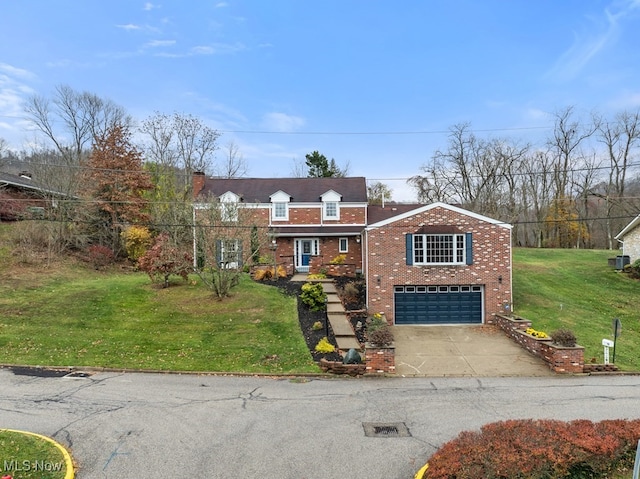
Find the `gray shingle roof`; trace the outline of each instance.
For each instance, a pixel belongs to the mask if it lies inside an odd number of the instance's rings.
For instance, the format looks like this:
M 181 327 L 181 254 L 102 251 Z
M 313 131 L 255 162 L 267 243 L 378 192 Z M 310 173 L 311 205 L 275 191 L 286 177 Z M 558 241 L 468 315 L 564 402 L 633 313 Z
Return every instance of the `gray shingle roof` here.
M 237 178 L 233 179 L 210 177 L 206 177 L 205 185 L 200 195 L 201 197 L 212 196 L 219 196 L 230 191 L 241 197 L 245 203 L 267 203 L 271 202 L 270 196 L 277 192 L 282 191 L 290 195 L 292 202 L 321 202 L 320 196 L 331 189 L 342 196 L 342 202 L 367 202 L 367 192 L 366 181 L 364 177 L 333 178 Z

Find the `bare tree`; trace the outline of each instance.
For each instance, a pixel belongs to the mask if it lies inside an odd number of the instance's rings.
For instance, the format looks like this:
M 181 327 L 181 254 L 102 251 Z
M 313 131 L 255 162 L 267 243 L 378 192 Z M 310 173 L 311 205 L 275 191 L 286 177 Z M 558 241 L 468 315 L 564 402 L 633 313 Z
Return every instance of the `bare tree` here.
M 387 202 L 391 201 L 392 197 L 392 191 L 389 186 L 379 181 L 377 181 L 368 186 L 367 191 L 368 200 L 369 204 L 378 205 L 383 205 Z
M 192 176 L 194 172 L 212 172 L 214 165 L 214 156 L 220 134 L 207 126 L 200 120 L 192 116 L 175 113 L 170 116 L 159 112 L 142 122 L 141 131 L 147 139 L 144 146 L 147 162 L 147 168 L 151 173 L 156 188 L 148 194 L 152 218 L 157 230 L 169 232 L 173 245 L 185 244 L 192 235 L 188 226 L 191 222 L 191 212 L 186 203 L 192 199 Z
M 598 117 L 594 121 L 598 126 L 597 137 L 598 141 L 604 144 L 609 165 L 608 179 L 604 194 L 600 195 L 605 201 L 607 219 L 606 226 L 608 248 L 613 250 L 615 233 L 622 227 L 620 220 L 616 221 L 613 217 L 632 213 L 628 209 L 625 200 L 627 177 L 630 170 L 630 161 L 640 141 L 640 111 L 632 113 L 624 111 L 615 116 L 615 120 L 611 121 Z
M 196 206 L 194 214 L 194 242 L 196 261 L 196 272 L 204 283 L 214 294 L 220 300 L 230 295 L 230 290 L 239 283 L 243 267 L 265 247 L 268 242 L 268 228 L 255 225 L 255 213 L 252 209 L 243 207 L 239 203 L 221 201 L 216 198 L 211 199 Z
M 36 142 L 41 145 L 32 152 L 30 168 L 34 178 L 42 187 L 53 207 L 50 211 L 47 226 L 51 251 L 61 251 L 69 247 L 83 247 L 82 236 L 73 231 L 73 222 L 79 207 L 78 198 L 81 171 L 90 153 L 94 139 L 104 135 L 110 128 L 120 125 L 125 127 L 131 123 L 131 119 L 126 113 L 124 109 L 113 102 L 88 92 L 78 92 L 67 85 L 57 86 L 52 97 L 33 96 L 28 99 L 25 106 L 25 113 L 36 134 Z
M 234 141 L 231 141 L 224 147 L 225 151 L 225 156 L 218 168 L 218 176 L 225 178 L 236 178 L 245 176 L 248 171 L 248 166 L 238 146 Z

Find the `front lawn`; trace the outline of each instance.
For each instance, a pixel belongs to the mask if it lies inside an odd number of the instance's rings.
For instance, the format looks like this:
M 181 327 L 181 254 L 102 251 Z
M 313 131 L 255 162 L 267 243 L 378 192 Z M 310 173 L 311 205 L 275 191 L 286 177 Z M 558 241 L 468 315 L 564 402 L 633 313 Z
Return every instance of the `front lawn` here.
M 616 364 L 623 370 L 640 370 L 640 318 L 639 314 L 640 292 L 640 281 L 631 279 L 627 274 L 617 272 L 607 264 L 607 259 L 620 253 L 614 251 L 586 250 L 534 249 L 515 248 L 513 257 L 514 269 L 513 275 L 514 313 L 532 320 L 534 329 L 550 333 L 559 328 L 569 328 L 576 334 L 579 344 L 585 347 L 585 362 L 603 362 L 602 338 L 613 339 L 612 320 L 619 317 L 622 324 L 622 332 L 616 345 Z
M 167 370 L 280 373 L 317 371 L 301 334 L 297 316 L 295 298 L 282 293 L 274 287 L 255 283 L 245 276 L 230 298 L 218 302 L 194 277 L 186 284 L 179 278 L 166 290 L 153 285 L 145 274 L 114 270 L 101 272 L 67 261 L 46 269 L 40 266 L 22 267 L 17 265 L 1 267 L 3 280 L 0 284 L 0 363 L 48 366 L 87 366 Z

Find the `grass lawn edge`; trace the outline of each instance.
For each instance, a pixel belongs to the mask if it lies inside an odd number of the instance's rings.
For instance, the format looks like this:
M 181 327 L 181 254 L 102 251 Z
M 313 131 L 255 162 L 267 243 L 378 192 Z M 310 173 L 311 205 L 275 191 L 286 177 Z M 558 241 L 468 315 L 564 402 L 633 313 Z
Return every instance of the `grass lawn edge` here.
M 65 474 L 64 479 L 73 479 L 75 476 L 75 471 L 73 461 L 70 454 L 65 447 L 53 439 L 43 435 L 27 431 L 18 430 L 5 428 L 0 428 L 0 431 L 3 431 L 32 436 L 37 438 L 48 442 L 54 446 L 59 450 L 63 457 L 65 462 L 66 470 Z

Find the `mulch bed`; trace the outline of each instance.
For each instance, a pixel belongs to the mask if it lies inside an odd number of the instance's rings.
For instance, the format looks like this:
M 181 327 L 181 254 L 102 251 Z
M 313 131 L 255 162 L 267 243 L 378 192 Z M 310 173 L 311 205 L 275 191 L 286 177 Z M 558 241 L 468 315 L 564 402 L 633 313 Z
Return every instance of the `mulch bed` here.
M 301 330 L 313 360 L 318 363 L 322 358 L 328 361 L 342 361 L 342 357 L 337 351 L 332 353 L 322 353 L 315 351 L 315 347 L 322 338 L 326 336 L 329 342 L 335 346 L 338 346 L 331 325 L 326 323 L 326 311 L 313 312 L 299 300 L 299 296 L 303 282 L 294 282 L 287 278 L 281 278 L 274 281 L 263 281 L 264 284 L 276 286 L 286 294 L 297 296 L 298 316 Z M 359 291 L 357 297 L 347 298 L 342 298 L 345 309 L 362 312 L 364 308 L 365 296 L 364 281 L 340 277 L 333 279 L 339 293 L 347 282 L 355 282 Z M 356 337 L 360 343 L 364 343 L 364 331 L 366 324 L 366 315 L 360 313 L 352 316 L 351 321 L 354 326 Z M 320 330 L 314 330 L 312 326 L 319 321 L 324 326 Z M 362 326 L 358 329 L 355 328 L 358 323 Z M 325 328 L 328 327 L 328 335 Z

